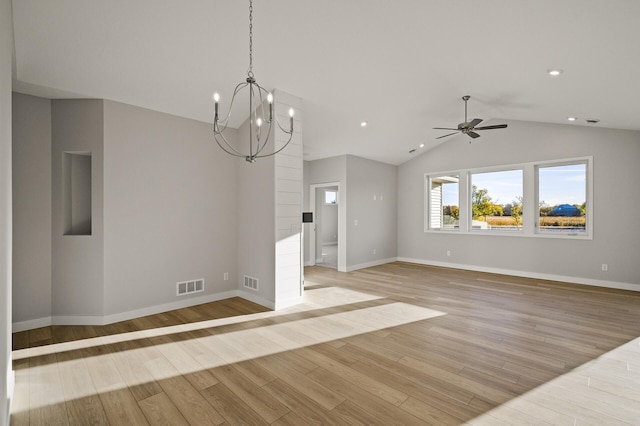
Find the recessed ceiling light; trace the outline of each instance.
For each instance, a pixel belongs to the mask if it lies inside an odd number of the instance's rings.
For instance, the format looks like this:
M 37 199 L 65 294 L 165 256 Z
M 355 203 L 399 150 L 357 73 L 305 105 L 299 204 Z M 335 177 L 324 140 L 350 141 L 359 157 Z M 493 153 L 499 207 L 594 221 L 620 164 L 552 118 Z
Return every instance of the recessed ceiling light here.
M 567 119 L 568 121 L 572 121 L 572 122 L 577 120 L 577 117 L 568 117 Z
M 363 121 L 360 123 L 361 127 L 365 127 L 369 124 L 368 123 L 367 121 Z
M 559 69 L 551 69 L 547 70 L 548 74 L 552 76 L 558 76 L 563 73 L 563 70 Z
M 419 148 L 422 148 L 426 145 L 423 143 L 419 145 Z

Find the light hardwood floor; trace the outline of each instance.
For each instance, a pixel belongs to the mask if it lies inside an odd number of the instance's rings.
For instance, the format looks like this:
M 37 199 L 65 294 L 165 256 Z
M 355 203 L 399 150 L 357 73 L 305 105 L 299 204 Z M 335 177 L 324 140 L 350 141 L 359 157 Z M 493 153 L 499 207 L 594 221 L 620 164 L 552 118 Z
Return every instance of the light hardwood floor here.
M 104 326 L 54 326 L 13 334 L 16 381 L 11 425 L 68 424 L 154 425 L 261 424 L 286 425 L 327 424 L 487 424 L 627 425 L 640 423 L 640 293 L 432 267 L 398 262 L 349 273 L 318 267 L 306 268 L 305 304 L 274 313 L 252 303 L 236 298 Z

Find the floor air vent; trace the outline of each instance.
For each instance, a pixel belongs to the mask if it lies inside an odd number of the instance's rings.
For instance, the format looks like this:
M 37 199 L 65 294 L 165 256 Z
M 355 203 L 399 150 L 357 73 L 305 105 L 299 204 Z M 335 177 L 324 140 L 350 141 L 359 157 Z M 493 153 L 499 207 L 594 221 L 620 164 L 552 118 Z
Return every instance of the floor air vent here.
M 244 276 L 244 287 L 247 288 L 257 291 L 258 289 L 258 279 L 246 276 Z
M 186 281 L 177 283 L 177 296 L 180 296 L 192 293 L 203 292 L 204 290 L 204 279 L 198 279 L 196 280 Z

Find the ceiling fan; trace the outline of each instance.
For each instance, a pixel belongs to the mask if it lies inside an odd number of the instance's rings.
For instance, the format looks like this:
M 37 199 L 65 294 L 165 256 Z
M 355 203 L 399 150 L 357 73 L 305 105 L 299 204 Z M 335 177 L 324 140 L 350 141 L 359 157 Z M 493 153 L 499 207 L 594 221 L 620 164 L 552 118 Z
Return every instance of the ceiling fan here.
M 476 118 L 471 121 L 467 121 L 467 103 L 470 98 L 470 95 L 466 95 L 461 98 L 465 103 L 465 117 L 464 122 L 460 123 L 457 128 L 445 128 L 437 127 L 432 129 L 447 130 L 453 130 L 454 132 L 435 138 L 439 139 L 453 135 L 459 132 L 469 135 L 472 138 L 478 138 L 480 135 L 475 131 L 485 130 L 506 128 L 508 124 L 490 125 L 491 126 L 475 127 L 483 121 L 482 119 Z

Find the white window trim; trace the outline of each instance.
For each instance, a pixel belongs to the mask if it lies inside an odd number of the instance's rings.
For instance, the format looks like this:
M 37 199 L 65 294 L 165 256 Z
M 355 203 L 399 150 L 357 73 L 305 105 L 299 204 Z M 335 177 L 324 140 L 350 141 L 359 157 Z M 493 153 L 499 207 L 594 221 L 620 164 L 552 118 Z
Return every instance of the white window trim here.
M 592 240 L 594 227 L 593 188 L 593 156 L 587 156 L 554 160 L 547 160 L 524 163 L 501 165 L 461 170 L 453 170 L 425 173 L 423 193 L 424 201 L 424 232 L 442 234 L 498 236 L 565 239 L 578 240 Z M 586 188 L 586 201 L 587 219 L 586 230 L 585 234 L 553 233 L 539 232 L 539 209 L 531 206 L 538 206 L 538 186 L 537 171 L 539 167 L 546 167 L 567 165 L 581 163 L 587 165 Z M 471 175 L 475 173 L 497 172 L 519 169 L 523 171 L 523 230 L 511 231 L 481 230 L 471 229 Z M 460 217 L 458 229 L 434 229 L 429 227 L 430 213 L 430 193 L 431 177 L 454 174 L 459 175 L 459 212 Z M 533 205 L 529 204 L 528 200 L 533 200 Z

